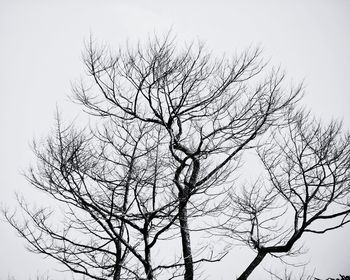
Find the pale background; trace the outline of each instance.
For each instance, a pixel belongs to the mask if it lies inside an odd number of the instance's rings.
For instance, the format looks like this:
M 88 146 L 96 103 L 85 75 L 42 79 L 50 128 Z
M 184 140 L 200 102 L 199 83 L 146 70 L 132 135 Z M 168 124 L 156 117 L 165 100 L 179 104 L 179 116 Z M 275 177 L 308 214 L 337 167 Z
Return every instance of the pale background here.
M 209 48 L 219 55 L 224 52 L 230 55 L 247 47 L 259 45 L 263 48 L 265 57 L 274 65 L 280 66 L 286 70 L 290 84 L 304 80 L 306 89 L 304 103 L 317 116 L 327 120 L 334 118 L 343 119 L 345 129 L 350 129 L 350 1 L 346 0 L 234 1 L 225 0 L 207 1 L 160 1 L 72 0 L 68 1 L 0 0 L 0 199 L 0 204 L 15 207 L 15 191 L 22 193 L 31 201 L 42 202 L 43 197 L 31 189 L 20 174 L 34 160 L 29 146 L 33 138 L 46 136 L 52 126 L 55 108 L 57 104 L 67 120 L 81 114 L 80 108 L 70 103 L 68 97 L 71 92 L 71 83 L 84 74 L 81 59 L 84 42 L 91 33 L 98 40 L 114 46 L 146 37 L 155 33 L 162 34 L 171 28 L 180 41 L 204 40 Z M 350 225 L 338 231 L 319 236 L 305 237 L 304 242 L 309 251 L 303 259 L 310 260 L 306 268 L 320 278 L 335 277 L 340 273 L 350 275 Z M 0 280 L 5 280 L 11 275 L 24 280 L 37 274 L 49 274 L 54 279 L 72 279 L 69 275 L 60 274 L 53 269 L 61 268 L 50 261 L 26 251 L 23 243 L 8 225 L 0 220 Z M 239 273 L 253 256 L 248 250 L 241 249 L 229 256 L 223 264 L 209 269 L 209 279 L 235 279 L 235 273 Z M 261 269 L 252 275 L 252 279 L 266 279 Z M 264 268 L 269 268 L 270 258 L 264 261 Z

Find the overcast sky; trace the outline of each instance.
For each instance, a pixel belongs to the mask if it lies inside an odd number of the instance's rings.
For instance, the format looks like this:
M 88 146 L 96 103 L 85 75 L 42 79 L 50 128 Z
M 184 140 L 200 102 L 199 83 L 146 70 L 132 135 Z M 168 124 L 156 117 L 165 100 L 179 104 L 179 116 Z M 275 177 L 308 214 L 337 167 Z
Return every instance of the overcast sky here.
M 171 28 L 180 41 L 203 40 L 218 56 L 224 52 L 229 55 L 251 46 L 262 46 L 265 56 L 272 64 L 285 69 L 290 84 L 305 81 L 305 96 L 303 103 L 317 116 L 327 120 L 332 118 L 343 119 L 345 130 L 350 128 L 350 0 L 255 1 L 203 0 L 172 1 L 158 0 L 141 1 L 43 0 L 0 0 L 0 203 L 15 207 L 14 191 L 22 193 L 31 201 L 42 202 L 42 197 L 31 189 L 20 174 L 34 160 L 29 146 L 33 138 L 45 136 L 52 128 L 54 112 L 57 105 L 67 120 L 81 113 L 79 108 L 69 102 L 68 97 L 71 92 L 70 84 L 84 74 L 81 59 L 84 43 L 91 33 L 99 41 L 115 46 L 146 37 L 155 33 L 162 34 Z M 326 278 L 340 273 L 350 275 L 350 225 L 336 232 L 305 239 L 305 244 L 309 251 L 304 259 L 309 260 L 308 269 L 315 272 L 315 276 Z M 5 280 L 9 274 L 23 280 L 37 273 L 48 273 L 58 279 L 65 279 L 62 275 L 53 272 L 54 263 L 27 252 L 22 241 L 8 225 L 0 221 L 0 280 Z M 240 248 L 239 253 L 241 262 L 233 257 L 212 274 L 213 279 L 220 279 L 215 276 L 218 270 L 227 279 L 233 279 L 233 273 L 224 268 L 228 263 L 238 274 L 253 256 Z M 251 279 L 261 279 L 257 271 Z M 265 267 L 269 269 L 267 260 Z

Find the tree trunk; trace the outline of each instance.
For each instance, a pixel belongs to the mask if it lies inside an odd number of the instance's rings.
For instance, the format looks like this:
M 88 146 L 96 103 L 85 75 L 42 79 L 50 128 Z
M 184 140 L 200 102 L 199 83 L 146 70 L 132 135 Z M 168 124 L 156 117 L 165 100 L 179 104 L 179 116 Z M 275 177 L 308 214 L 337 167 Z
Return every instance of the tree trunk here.
M 182 245 L 183 255 L 185 266 L 185 271 L 184 280 L 193 280 L 194 274 L 193 265 L 192 254 L 191 249 L 190 234 L 188 223 L 187 212 L 187 202 L 183 202 L 181 203 L 180 204 L 179 211 L 180 233 L 181 231 Z
M 248 277 L 261 262 L 264 258 L 266 256 L 267 252 L 258 252 L 257 256 L 254 259 L 247 268 L 237 279 L 238 280 L 246 280 Z
M 120 280 L 121 272 L 121 267 L 120 265 L 116 265 L 115 271 L 113 276 L 113 280 Z
M 145 262 L 144 266 L 146 275 L 146 279 L 149 280 L 153 280 L 153 272 L 151 262 L 151 252 L 148 243 L 148 236 L 147 236 L 145 248 Z
M 146 264 L 145 267 L 146 279 L 149 280 L 153 280 L 153 272 L 152 268 L 150 264 Z
M 120 280 L 121 272 L 122 253 L 122 251 L 121 243 L 119 240 L 117 243 L 116 258 L 116 262 L 117 262 L 115 266 L 115 271 L 113 276 L 113 280 Z
M 149 245 L 149 222 L 147 218 L 146 218 L 143 229 L 144 247 L 145 256 L 144 267 L 146 275 L 146 279 L 149 280 L 153 280 L 153 272 L 151 262 L 151 248 Z

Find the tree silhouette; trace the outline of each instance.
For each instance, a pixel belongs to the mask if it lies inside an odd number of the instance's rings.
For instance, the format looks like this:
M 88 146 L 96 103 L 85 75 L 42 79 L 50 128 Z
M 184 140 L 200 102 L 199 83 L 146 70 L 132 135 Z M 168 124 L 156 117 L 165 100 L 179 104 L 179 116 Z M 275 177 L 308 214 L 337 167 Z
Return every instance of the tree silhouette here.
M 304 233 L 322 234 L 328 231 L 337 229 L 350 222 L 350 206 L 349 202 L 350 188 L 350 135 L 341 133 L 341 123 L 332 121 L 328 126 L 323 126 L 319 121 L 311 120 L 307 114 L 301 112 L 289 118 L 290 122 L 287 127 L 279 128 L 274 131 L 268 141 L 258 149 L 258 153 L 267 175 L 267 179 L 260 178 L 258 182 L 249 187 L 245 187 L 240 195 L 238 192 L 230 196 L 232 211 L 227 223 L 222 226 L 222 230 L 230 232 L 232 238 L 245 243 L 257 252 L 256 257 L 238 279 L 246 279 L 251 273 L 267 255 L 280 256 L 286 254 L 295 254 L 295 245 Z
M 58 116 L 55 133 L 44 142 L 33 146 L 39 164 L 27 174 L 28 181 L 35 187 L 43 191 L 65 206 L 62 212 L 63 223 L 52 222 L 58 214 L 47 208 L 31 209 L 24 200 L 18 199 L 26 217 L 22 224 L 13 212 L 5 211 L 6 218 L 29 243 L 34 252 L 45 254 L 61 262 L 71 271 L 96 279 L 169 279 L 182 276 L 187 280 L 195 279 L 196 265 L 205 262 L 220 261 L 227 251 L 215 252 L 208 247 L 194 248 L 191 238 L 192 232 L 218 232 L 227 237 L 242 240 L 258 251 L 258 261 L 254 261 L 240 279 L 245 279 L 266 254 L 275 254 L 288 251 L 303 232 L 319 230 L 309 227 L 315 221 L 348 215 L 345 208 L 336 214 L 328 214 L 329 205 L 338 204 L 347 197 L 347 192 L 340 187 L 347 184 L 348 168 L 348 138 L 341 135 L 340 126 L 334 123 L 324 130 L 321 125 L 309 125 L 294 108 L 301 96 L 301 86 L 287 90 L 283 88 L 284 74 L 277 70 L 268 71 L 259 51 L 249 49 L 240 55 L 230 59 L 225 57 L 216 58 L 200 44 L 179 47 L 169 35 L 162 39 L 154 38 L 143 44 L 139 43 L 135 48 L 127 47 L 114 53 L 104 47 L 100 47 L 90 39 L 83 58 L 89 78 L 74 87 L 74 100 L 82 105 L 95 124 L 88 129 L 77 129 L 72 125 L 64 126 Z M 241 196 L 231 181 L 236 177 L 243 151 L 254 148 L 258 149 L 260 157 L 269 176 L 269 184 L 264 189 L 258 182 L 251 189 L 245 188 Z M 266 218 L 267 224 L 284 215 L 286 206 L 294 210 L 294 227 L 284 231 L 278 244 L 268 245 L 277 239 L 272 233 L 273 225 L 263 228 L 260 215 L 266 212 L 277 216 Z M 159 256 L 170 242 L 181 248 L 180 256 L 175 252 L 164 258 Z M 228 217 L 228 221 L 213 228 L 207 226 L 206 221 L 210 216 L 220 220 Z M 348 221 L 344 219 L 336 228 Z M 330 186 L 334 186 L 333 192 L 328 190 Z

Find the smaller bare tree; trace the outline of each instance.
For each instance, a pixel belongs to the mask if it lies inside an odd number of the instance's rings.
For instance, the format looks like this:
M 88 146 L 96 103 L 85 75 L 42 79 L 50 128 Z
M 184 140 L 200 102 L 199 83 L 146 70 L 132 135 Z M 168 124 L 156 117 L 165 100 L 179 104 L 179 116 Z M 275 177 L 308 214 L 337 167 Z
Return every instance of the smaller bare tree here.
M 95 279 L 154 279 L 154 275 L 168 269 L 181 267 L 181 263 L 165 263 L 152 266 L 151 251 L 161 237 L 166 238 L 169 228 L 174 227 L 178 202 L 173 191 L 172 182 L 169 178 L 171 163 L 162 149 L 162 134 L 154 125 L 116 120 L 111 120 L 97 129 L 86 131 L 79 131 L 70 126 L 64 128 L 58 117 L 56 132 L 40 145 L 35 144 L 34 149 L 38 162 L 37 168 L 32 168 L 26 177 L 32 185 L 64 205 L 63 212 L 63 219 L 61 223 L 54 222 L 59 216 L 48 208 L 31 209 L 24 200 L 19 199 L 20 205 L 25 215 L 25 222 L 18 222 L 15 214 L 5 210 L 5 217 L 18 233 L 28 241 L 33 252 L 48 255 L 65 265 L 70 271 Z
M 219 227 L 224 230 L 225 235 L 246 244 L 256 251 L 257 255 L 241 275 L 237 279 L 242 280 L 246 279 L 268 254 L 277 257 L 299 253 L 300 248 L 296 247 L 296 243 L 304 233 L 322 234 L 328 231 L 337 229 L 350 222 L 350 135 L 341 133 L 341 123 L 333 121 L 328 126 L 324 126 L 319 122 L 314 120 L 310 121 L 307 114 L 299 112 L 293 117 L 289 116 L 290 121 L 288 127 L 276 129 L 269 141 L 258 149 L 258 153 L 267 175 L 265 180 L 261 178 L 253 185 L 244 187 L 242 193 L 236 192 L 231 194 L 232 212 L 228 215 L 227 222 Z

